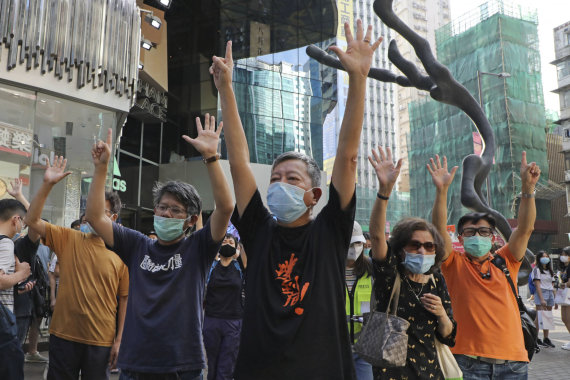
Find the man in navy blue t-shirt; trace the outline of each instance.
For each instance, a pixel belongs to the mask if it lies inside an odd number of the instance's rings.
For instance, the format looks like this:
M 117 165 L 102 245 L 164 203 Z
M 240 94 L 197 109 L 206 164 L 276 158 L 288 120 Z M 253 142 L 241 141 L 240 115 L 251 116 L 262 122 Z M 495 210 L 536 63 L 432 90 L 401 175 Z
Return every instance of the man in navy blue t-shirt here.
M 206 114 L 205 129 L 197 118 L 198 138 L 182 137 L 201 153 L 208 171 L 216 207 L 204 228 L 187 237 L 185 232 L 193 227 L 201 210 L 201 200 L 194 187 L 186 183 L 175 181 L 155 185 L 154 191 L 154 227 L 159 240 L 152 240 L 143 234 L 111 222 L 104 212 L 104 191 L 108 165 L 111 155 L 111 129 L 108 134 L 106 143 L 100 141 L 94 146 L 92 154 L 95 167 L 93 179 L 87 202 L 86 217 L 91 226 L 104 241 L 108 247 L 117 253 L 129 268 L 130 287 L 125 324 L 117 366 L 122 370 L 120 379 L 138 379 L 170 375 L 176 378 L 189 380 L 200 379 L 205 364 L 202 339 L 202 305 L 206 275 L 224 237 L 230 216 L 233 210 L 233 201 L 218 159 L 217 149 L 221 127 L 216 131 L 214 118 Z

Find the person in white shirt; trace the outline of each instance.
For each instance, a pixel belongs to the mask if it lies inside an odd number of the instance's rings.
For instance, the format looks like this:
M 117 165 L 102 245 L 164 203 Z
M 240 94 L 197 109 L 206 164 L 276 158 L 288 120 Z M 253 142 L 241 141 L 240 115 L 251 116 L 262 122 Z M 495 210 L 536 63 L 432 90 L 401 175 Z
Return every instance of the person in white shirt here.
M 537 311 L 542 310 L 547 310 L 551 311 L 554 304 L 554 289 L 553 284 L 554 274 L 550 257 L 546 251 L 539 251 L 536 257 L 537 262 L 532 274 L 536 290 L 536 293 L 534 298 Z M 543 340 L 537 339 L 537 343 L 542 346 L 555 348 L 555 346 L 549 338 L 549 329 L 543 329 Z

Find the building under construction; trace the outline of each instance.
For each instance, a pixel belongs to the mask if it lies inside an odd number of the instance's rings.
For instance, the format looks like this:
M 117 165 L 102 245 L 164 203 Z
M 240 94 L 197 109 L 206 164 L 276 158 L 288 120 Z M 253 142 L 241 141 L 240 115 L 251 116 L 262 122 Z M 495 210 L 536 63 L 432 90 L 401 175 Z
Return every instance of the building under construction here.
M 441 28 L 436 32 L 437 54 L 439 61 L 448 67 L 456 79 L 466 87 L 474 97 L 479 99 L 494 130 L 496 138 L 495 162 L 489 175 L 490 193 L 483 184 L 482 193 L 488 195 L 490 206 L 504 215 L 515 227 L 520 189 L 519 171 L 522 151 L 526 151 L 529 162 L 534 161 L 542 168 L 541 186 L 537 186 L 537 221 L 531 248 L 547 248 L 549 234 L 556 233 L 556 224 L 550 221 L 551 216 L 546 147 L 545 116 L 537 28 L 537 14 L 502 2 L 492 1 L 483 5 L 459 19 Z M 410 133 L 408 137 L 410 172 L 410 198 L 411 214 L 427 218 L 431 218 L 431 210 L 435 195 L 435 189 L 426 167 L 428 160 L 436 154 L 447 156 L 450 167 L 456 165 L 460 167 L 449 192 L 448 202 L 449 224 L 455 224 L 462 214 L 470 211 L 461 206 L 460 189 L 463 157 L 482 150 L 481 138 L 470 118 L 459 109 L 430 99 L 410 104 L 409 108 L 410 118 Z

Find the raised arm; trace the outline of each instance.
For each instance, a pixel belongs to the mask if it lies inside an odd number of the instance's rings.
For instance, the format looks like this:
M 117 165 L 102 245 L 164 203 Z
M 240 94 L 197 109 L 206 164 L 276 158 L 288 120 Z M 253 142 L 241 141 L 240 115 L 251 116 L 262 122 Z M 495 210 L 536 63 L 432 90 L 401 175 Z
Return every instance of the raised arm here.
M 453 179 L 458 168 L 457 166 L 453 167 L 449 173 L 448 168 L 447 159 L 444 155 L 442 165 L 439 155 L 436 155 L 436 159 L 430 158 L 430 162 L 427 166 L 428 171 L 432 177 L 433 182 L 436 189 L 436 196 L 434 202 L 432 213 L 432 222 L 444 240 L 445 244 L 445 253 L 443 260 L 447 259 L 453 250 L 451 238 L 447 231 L 447 197 L 448 189 L 453 180 Z
M 379 183 L 379 191 L 373 207 L 370 219 L 369 234 L 370 232 L 372 258 L 381 261 L 385 259 L 387 254 L 387 241 L 385 232 L 386 214 L 388 200 L 394 185 L 399 175 L 402 164 L 402 159 L 398 160 L 397 165 L 394 165 L 391 149 L 388 147 L 385 154 L 383 150 L 379 145 L 377 154 L 376 149 L 372 149 L 372 156 L 368 156 L 369 161 L 374 169 L 376 173 Z
M 233 201 L 229 187 L 220 164 L 219 159 L 206 164 L 215 202 L 215 209 L 210 218 L 210 226 L 212 239 L 217 242 L 222 240 L 225 236 L 227 228 L 233 209 Z M 208 159 L 217 155 L 217 151 L 219 139 L 223 126 L 221 122 L 216 132 L 215 117 L 205 114 L 205 126 L 203 128 L 199 118 L 196 119 L 198 134 L 197 138 L 193 139 L 187 136 L 182 137 L 195 148 L 201 154 L 204 159 Z
M 17 200 L 21 202 L 28 211 L 30 204 L 23 194 L 22 191 L 22 182 L 20 178 L 16 178 L 15 180 L 10 182 L 11 188 L 6 191 Z M 40 235 L 33 229 L 29 229 L 28 236 L 31 241 L 35 243 L 40 239 Z
M 94 170 L 92 182 L 89 191 L 87 199 L 85 218 L 100 237 L 102 238 L 106 245 L 112 248 L 114 245 L 114 235 L 113 231 L 112 220 L 105 215 L 105 186 L 108 164 L 111 157 L 112 129 L 108 128 L 106 143 L 100 140 L 94 144 L 91 153 L 94 166 Z
M 521 201 L 517 220 L 518 224 L 516 230 L 515 229 L 508 240 L 509 249 L 515 259 L 519 261 L 523 259 L 527 248 L 528 242 L 533 231 L 536 218 L 536 210 L 535 197 L 534 193 L 536 184 L 540 177 L 540 167 L 534 162 L 527 164 L 526 153 L 524 150 L 522 154 L 520 173 L 521 183 Z
M 209 70 L 213 77 L 215 85 L 219 92 L 222 112 L 222 117 L 224 124 L 224 133 L 234 188 L 238 212 L 241 217 L 257 188 L 253 172 L 250 166 L 250 157 L 246 138 L 238 111 L 234 92 L 232 86 L 233 61 L 232 54 L 232 41 L 227 41 L 225 58 L 214 56 L 212 65 Z
M 361 20 L 357 20 L 356 40 L 354 39 L 348 23 L 343 24 L 347 42 L 347 49 L 344 53 L 337 45 L 329 48 L 336 54 L 349 76 L 349 86 L 344 114 L 339 135 L 338 144 L 331 180 L 340 197 L 340 205 L 343 210 L 348 206 L 354 194 L 358 152 L 363 120 L 364 104 L 366 89 L 366 79 L 371 66 L 373 53 L 380 45 L 382 38 L 377 39 L 371 46 L 372 26 L 368 26 L 365 37 Z
M 46 170 L 44 174 L 43 183 L 30 204 L 25 219 L 25 221 L 29 228 L 43 238 L 45 238 L 45 223 L 41 218 L 41 214 L 47 198 L 54 185 L 58 183 L 70 174 L 70 171 L 64 171 L 68 161 L 62 157 L 64 156 L 55 156 L 53 164 L 48 161 L 47 159 Z

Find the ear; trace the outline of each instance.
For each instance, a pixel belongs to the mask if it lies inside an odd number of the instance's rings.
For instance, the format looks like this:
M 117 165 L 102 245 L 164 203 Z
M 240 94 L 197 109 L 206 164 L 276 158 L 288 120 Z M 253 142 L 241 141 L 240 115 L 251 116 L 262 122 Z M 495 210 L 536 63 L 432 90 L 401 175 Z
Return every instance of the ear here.
M 305 193 L 305 197 L 309 196 L 309 199 L 304 199 L 306 205 L 308 202 L 308 207 L 313 207 L 317 204 L 320 199 L 322 195 L 322 189 L 318 187 L 312 188 L 310 192 Z
M 458 239 L 462 246 L 464 243 L 463 237 L 462 235 L 458 235 Z
M 112 222 L 116 222 L 117 218 L 118 220 L 119 215 L 117 214 L 113 214 L 111 217 Z
M 183 226 L 183 230 L 185 230 L 189 228 L 192 228 L 196 223 L 198 219 L 198 215 L 192 215 L 191 217 L 186 219 L 184 224 Z

